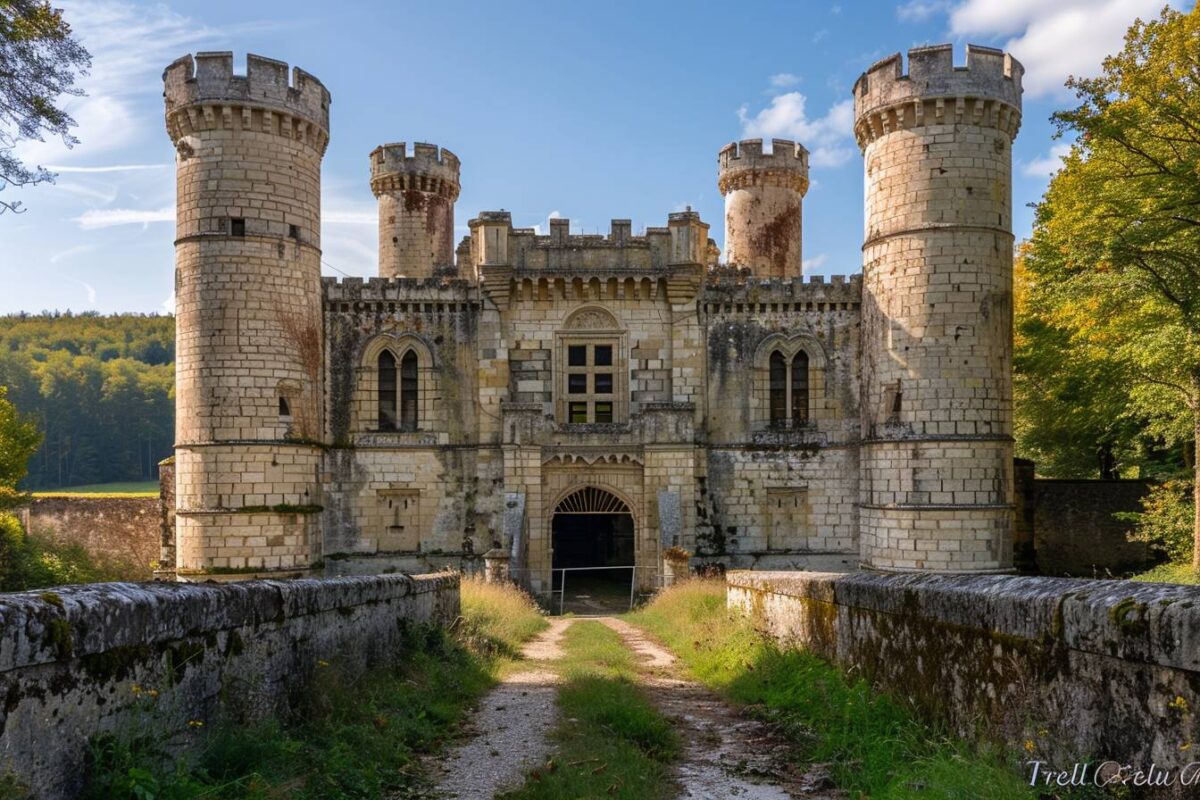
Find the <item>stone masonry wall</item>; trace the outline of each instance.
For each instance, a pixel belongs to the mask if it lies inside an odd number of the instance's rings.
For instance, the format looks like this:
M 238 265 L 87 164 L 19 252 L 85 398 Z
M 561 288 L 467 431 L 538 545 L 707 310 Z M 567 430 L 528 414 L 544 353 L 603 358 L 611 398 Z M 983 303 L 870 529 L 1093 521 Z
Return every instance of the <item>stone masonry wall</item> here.
M 171 584 L 98 584 L 0 596 L 0 741 L 0 773 L 11 771 L 41 800 L 76 796 L 83 786 L 88 739 L 100 734 L 138 733 L 157 737 L 171 750 L 182 751 L 198 733 L 188 721 L 208 722 L 222 717 L 243 721 L 274 714 L 287 718 L 321 660 L 354 676 L 372 665 L 403 655 L 406 626 L 421 624 L 449 624 L 459 612 L 458 576 L 444 574 L 286 581 L 254 581 L 223 585 Z
M 728 605 L 748 613 L 757 625 L 785 645 L 806 648 L 914 704 L 933 717 L 949 721 L 963 736 L 983 730 L 1029 752 L 1029 757 L 1060 768 L 1080 759 L 1116 759 L 1122 763 L 1178 769 L 1195 759 L 1189 751 L 1200 734 L 1200 587 L 1175 585 L 1033 577 L 732 572 L 727 577 Z
M 1141 500 L 1152 484 L 1142 480 L 1062 480 L 1040 479 L 1033 482 L 1032 512 L 1037 568 L 1043 574 L 1088 577 L 1103 577 L 1126 574 L 1147 567 L 1152 560 L 1147 544 L 1129 540 L 1133 524 L 1114 517 L 1117 512 L 1140 512 Z
M 161 553 L 159 499 L 155 497 L 91 497 L 79 495 L 35 497 L 29 505 L 20 509 L 19 515 L 26 530 L 41 532 L 61 544 L 79 545 L 95 558 L 108 561 L 118 561 L 137 568 L 149 577 L 152 564 L 159 561 Z

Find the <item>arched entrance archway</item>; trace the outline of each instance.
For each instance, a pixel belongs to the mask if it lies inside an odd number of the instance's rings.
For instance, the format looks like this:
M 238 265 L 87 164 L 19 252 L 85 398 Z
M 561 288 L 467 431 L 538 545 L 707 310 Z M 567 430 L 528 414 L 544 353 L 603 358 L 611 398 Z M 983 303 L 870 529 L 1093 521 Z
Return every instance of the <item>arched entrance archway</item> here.
M 566 593 L 583 606 L 578 611 L 611 611 L 625 608 L 608 608 L 615 603 L 628 603 L 635 560 L 635 526 L 632 511 L 625 502 L 610 491 L 587 485 L 564 496 L 555 507 L 551 522 L 552 565 L 555 591 L 566 591 L 561 599 L 565 607 L 572 604 Z

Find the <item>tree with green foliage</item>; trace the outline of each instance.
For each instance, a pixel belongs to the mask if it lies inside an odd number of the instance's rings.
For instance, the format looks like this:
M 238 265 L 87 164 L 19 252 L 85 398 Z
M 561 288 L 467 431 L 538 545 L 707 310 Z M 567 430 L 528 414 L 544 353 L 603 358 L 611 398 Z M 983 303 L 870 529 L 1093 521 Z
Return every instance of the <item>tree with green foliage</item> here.
M 45 442 L 31 460 L 24 488 L 43 489 L 90 484 L 154 480 L 157 463 L 172 453 L 174 427 L 174 320 L 170 316 L 106 315 L 90 314 L 0 315 L 0 385 L 7 386 L 9 400 L 36 422 Z
M 26 474 L 28 461 L 36 451 L 41 441 L 41 435 L 33 421 L 22 417 L 12 403 L 7 400 L 7 388 L 0 385 L 0 510 L 13 507 L 25 499 L 25 494 L 16 488 Z
M 1200 174 L 1200 10 L 1184 14 L 1166 8 L 1157 19 L 1132 25 L 1122 51 L 1105 59 L 1101 76 L 1069 80 L 1079 105 L 1054 116 L 1060 134 L 1077 135 L 1063 168 L 1054 176 L 1036 214 L 1034 234 L 1024 255 L 1028 272 L 1039 287 L 1040 301 L 1072 353 L 1103 368 L 1084 385 L 1115 384 L 1129 395 L 1123 412 L 1113 410 L 1122 404 L 1108 400 L 1097 409 L 1101 418 L 1125 412 L 1142 422 L 1146 433 L 1169 444 L 1186 442 L 1193 446 L 1200 433 Z M 1193 498 L 1193 540 L 1200 543 L 1200 497 Z M 1200 571 L 1200 547 L 1193 547 L 1193 565 Z M 1068 376 L 1079 366 L 1067 364 Z
M 71 28 L 63 18 L 62 13 L 43 0 L 0 0 L 0 191 L 10 186 L 24 186 L 52 180 L 54 176 L 42 166 L 28 167 L 12 151 L 19 140 L 42 140 L 47 136 L 58 136 L 69 148 L 79 141 L 69 132 L 77 123 L 58 103 L 60 97 L 83 95 L 82 90 L 75 85 L 76 78 L 85 74 L 90 66 L 90 56 L 87 50 L 73 38 Z M 0 200 L 0 214 L 7 210 L 20 213 L 20 202 Z

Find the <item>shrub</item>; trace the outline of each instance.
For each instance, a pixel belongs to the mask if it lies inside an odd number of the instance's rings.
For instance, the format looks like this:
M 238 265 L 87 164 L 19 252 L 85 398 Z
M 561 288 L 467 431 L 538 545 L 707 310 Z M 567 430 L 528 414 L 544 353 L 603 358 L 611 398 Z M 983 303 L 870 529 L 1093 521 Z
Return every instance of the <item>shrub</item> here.
M 1117 513 L 1116 517 L 1134 522 L 1134 531 L 1130 539 L 1148 543 L 1157 556 L 1171 563 L 1190 562 L 1193 549 L 1194 504 L 1193 493 L 1193 484 L 1188 480 L 1174 479 L 1153 486 L 1142 501 L 1143 512 Z

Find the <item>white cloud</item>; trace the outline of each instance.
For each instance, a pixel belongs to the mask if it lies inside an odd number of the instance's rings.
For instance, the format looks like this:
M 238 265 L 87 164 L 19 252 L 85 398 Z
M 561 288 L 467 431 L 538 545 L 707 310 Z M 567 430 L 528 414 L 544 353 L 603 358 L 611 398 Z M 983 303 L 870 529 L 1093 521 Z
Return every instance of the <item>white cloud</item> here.
M 1052 147 L 1050 151 L 1046 156 L 1020 165 L 1022 174 L 1029 177 L 1048 178 L 1062 167 L 1062 158 L 1071 152 L 1071 144 L 1059 144 Z
M 165 169 L 171 165 L 165 164 L 130 164 L 125 165 L 78 166 L 66 165 L 49 165 L 45 168 L 54 173 L 101 173 L 148 170 Z
M 93 307 L 96 303 L 96 290 L 92 285 L 84 281 L 79 281 L 75 281 L 80 284 L 85 290 L 88 297 L 87 304 Z
M 562 218 L 562 214 L 558 210 L 554 210 L 548 213 L 548 219 L 558 219 Z
M 806 274 L 819 269 L 828 261 L 828 254 L 822 253 L 812 258 L 802 260 L 802 272 Z
M 801 78 L 793 73 L 778 73 L 770 76 L 769 81 L 772 88 L 782 89 L 791 87 L 801 82 Z
M 165 300 L 164 300 L 161 305 L 166 314 L 167 313 L 173 315 L 176 309 L 176 294 L 174 290 L 172 290 Z
M 805 95 L 799 92 L 790 92 L 773 97 L 769 105 L 751 117 L 745 106 L 738 110 L 744 138 L 786 138 L 798 141 L 810 150 L 810 164 L 814 167 L 836 167 L 849 161 L 856 152 L 851 141 L 853 126 L 853 100 L 846 100 L 836 103 L 821 117 L 811 120 L 807 114 Z
M 349 209 L 335 209 L 322 212 L 322 223 L 356 225 L 377 225 L 379 221 L 378 211 L 355 210 Z
M 936 14 L 944 13 L 950 9 L 951 3 L 947 0 L 909 0 L 897 7 L 896 12 L 899 19 L 906 22 L 918 22 L 923 21 Z
M 1091 76 L 1099 73 L 1103 57 L 1119 50 L 1125 33 L 1136 18 L 1146 19 L 1156 16 L 1164 0 L 1057 0 L 1053 4 L 1040 0 L 1007 0 L 1003 4 L 992 0 L 966 0 L 954 6 L 950 13 L 950 32 L 957 37 L 1010 37 L 1002 46 L 1020 60 L 1026 69 L 1023 85 L 1029 97 L 1068 97 L 1069 93 L 1062 84 L 1070 76 Z
M 49 262 L 54 264 L 94 250 L 96 246 L 84 244 L 70 247 L 52 254 L 49 258 Z
M 171 222 L 175 222 L 175 209 L 173 206 L 154 210 L 146 209 L 92 209 L 73 219 L 83 230 L 92 230 L 109 227 L 132 224 L 143 224 Z

